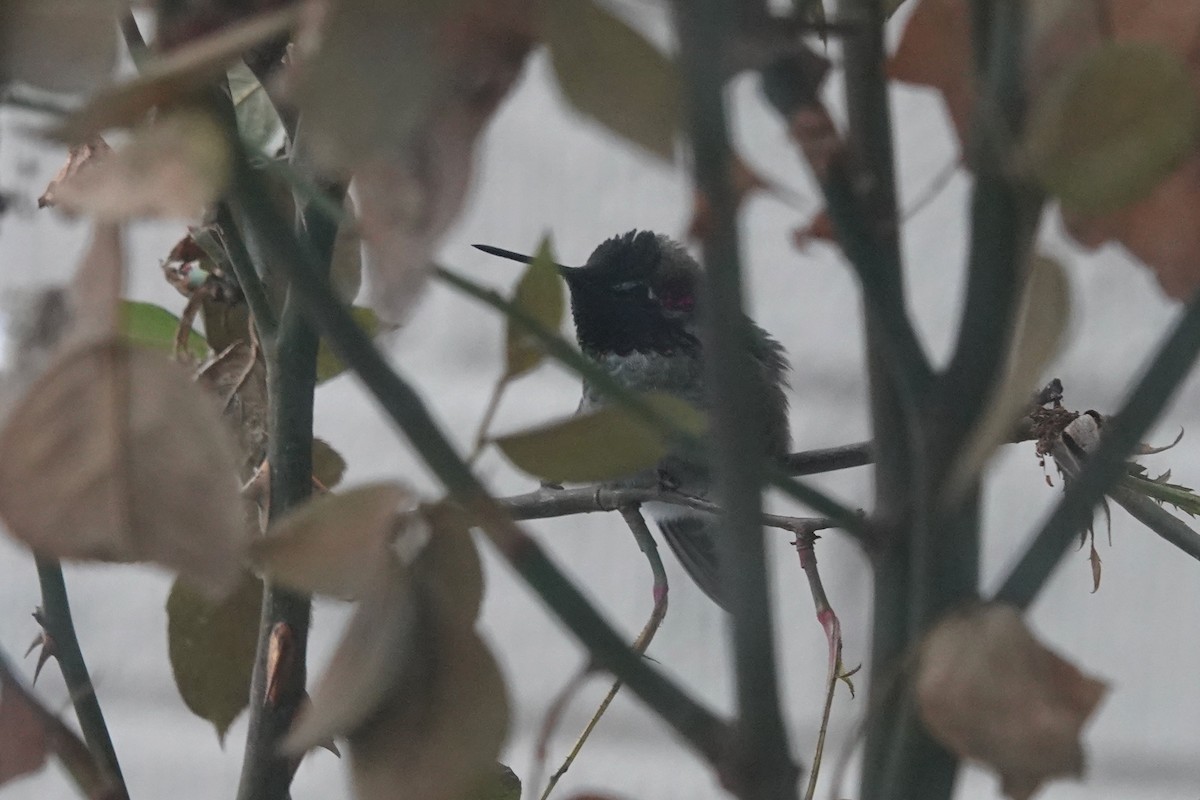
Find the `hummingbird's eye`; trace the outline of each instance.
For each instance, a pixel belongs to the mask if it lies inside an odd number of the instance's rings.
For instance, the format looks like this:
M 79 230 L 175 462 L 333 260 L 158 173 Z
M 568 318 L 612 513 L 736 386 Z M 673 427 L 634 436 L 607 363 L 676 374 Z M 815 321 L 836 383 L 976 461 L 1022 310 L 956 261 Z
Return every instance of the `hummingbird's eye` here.
M 679 283 L 670 283 L 663 287 L 656 293 L 659 301 L 664 308 L 672 311 L 689 312 L 693 310 L 695 305 L 695 297 L 689 286 Z

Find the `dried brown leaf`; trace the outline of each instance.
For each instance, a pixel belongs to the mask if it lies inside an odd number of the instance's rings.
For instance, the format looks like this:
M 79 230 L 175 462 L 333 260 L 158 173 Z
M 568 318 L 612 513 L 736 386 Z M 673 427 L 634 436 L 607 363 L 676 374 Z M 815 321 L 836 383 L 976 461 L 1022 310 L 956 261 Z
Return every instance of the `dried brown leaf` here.
M 314 497 L 281 520 L 265 537 L 251 543 L 251 553 L 256 562 L 272 580 L 299 590 L 345 598 L 361 597 L 373 590 L 380 579 L 380 570 L 390 569 L 391 557 L 390 544 L 401 521 L 400 512 L 414 509 L 415 497 L 407 488 L 394 483 L 379 483 L 356 488 L 345 492 Z
M 217 410 L 183 370 L 155 353 L 117 341 L 97 344 L 66 354 L 35 383 L 9 417 L 0 435 L 0 512 L 11 534 L 40 553 L 66 559 L 92 559 L 121 562 L 155 561 L 175 570 L 201 588 L 222 591 L 231 588 L 240 571 L 244 535 L 234 449 L 223 434 Z
M 932 736 L 957 755 L 985 762 L 999 773 L 1006 793 L 1017 800 L 1027 800 L 1046 779 L 1081 775 L 1084 759 L 1079 733 L 1107 691 L 1104 684 L 1086 675 L 1035 640 L 1013 607 L 991 605 L 953 614 L 942 620 L 923 640 L 915 685 L 919 714 Z
M 116 221 L 138 216 L 197 217 L 227 184 L 232 162 L 223 130 L 217 121 L 206 112 L 181 110 L 169 113 L 135 132 L 130 142 L 88 170 L 78 172 L 56 187 L 55 203 L 65 210 L 90 214 L 100 219 Z
M 67 161 L 51 181 L 37 202 L 39 208 L 52 207 L 57 204 L 56 193 L 59 185 L 76 175 L 80 171 L 93 166 L 110 155 L 113 151 L 101 137 L 96 136 L 83 143 L 70 147 Z
M 60 345 L 60 351 L 113 339 L 121 332 L 121 298 L 124 275 L 124 260 L 121 229 L 115 225 L 99 224 L 93 230 L 92 240 L 68 288 L 68 295 L 71 307 L 71 321 Z

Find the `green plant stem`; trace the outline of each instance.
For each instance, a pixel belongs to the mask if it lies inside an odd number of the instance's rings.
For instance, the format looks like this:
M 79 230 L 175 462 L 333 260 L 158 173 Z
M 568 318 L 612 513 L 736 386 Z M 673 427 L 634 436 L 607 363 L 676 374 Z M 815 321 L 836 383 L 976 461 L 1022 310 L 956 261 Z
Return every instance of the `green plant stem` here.
M 305 696 L 307 640 L 311 617 L 311 599 L 304 595 L 267 583 L 265 587 L 255 668 L 252 680 L 249 729 L 238 793 L 239 800 L 286 800 L 295 764 L 278 750 Z M 312 495 L 312 474 L 313 413 L 319 338 L 303 313 L 303 304 L 289 290 L 274 341 L 266 346 L 269 398 L 270 523 L 277 520 Z M 314 270 L 321 276 L 327 275 L 338 224 L 307 206 L 302 210 L 300 227 L 311 249 Z M 272 642 L 278 646 L 280 636 L 287 637 L 287 658 L 272 659 Z M 286 275 L 284 266 L 265 264 L 267 274 Z M 270 197 L 264 193 L 256 201 L 269 210 Z M 333 187 L 333 194 L 342 194 L 345 188 Z
M 1126 462 L 1141 439 L 1161 413 L 1192 367 L 1200 350 L 1200 298 L 1199 294 L 1193 298 L 1152 360 L 1120 411 L 1107 420 L 1099 446 L 1087 459 L 1078 475 L 1003 583 L 994 599 L 1025 609 L 1032 603 L 1079 532 L 1086 527 L 1096 506 L 1126 471 Z
M 973 116 L 969 157 L 976 180 L 971 205 L 971 236 L 966 294 L 957 342 L 937 395 L 947 399 L 944 404 L 945 430 L 949 446 L 958 449 L 980 417 L 1004 370 L 1030 254 L 1043 202 L 1041 191 L 1012 177 L 1012 153 L 1024 115 L 1024 5 L 1016 3 L 976 0 L 973 4 L 974 40 L 985 48 L 977 52 L 981 89 Z
M 587 647 L 595 663 L 623 680 L 630 689 L 719 770 L 727 763 L 732 732 L 728 725 L 637 656 L 532 539 L 522 532 L 490 497 L 448 441 L 413 388 L 391 368 L 334 293 L 327 280 L 317 268 L 315 255 L 308 243 L 297 239 L 269 203 L 265 185 L 243 156 L 236 160 L 234 192 L 231 199 L 236 215 L 247 221 L 277 258 L 291 280 L 291 292 L 323 334 L 336 355 L 354 371 L 452 495 L 464 506 L 497 549 L 574 635 Z
M 644 654 L 650 645 L 666 614 L 668 602 L 668 586 L 666 573 L 654 539 L 647 526 L 637 503 L 620 506 L 619 510 L 651 568 L 653 604 L 650 616 L 631 647 L 637 654 Z M 546 800 L 574 762 L 623 685 L 619 677 L 611 686 L 575 743 L 556 771 L 552 774 L 540 796 L 540 800 Z
M 706 377 L 711 402 L 710 417 L 711 461 L 715 492 L 722 500 L 721 533 L 717 546 L 721 561 L 723 587 L 732 619 L 732 653 L 736 674 L 738 771 L 731 789 L 743 800 L 782 800 L 795 797 L 799 770 L 793 760 L 780 706 L 773 625 L 761 513 L 761 492 L 767 475 L 763 456 L 771 445 L 763 440 L 756 404 L 763 400 L 744 388 L 756 384 L 750 356 L 750 336 L 743 309 L 737 225 L 738 198 L 731 183 L 733 158 L 727 130 L 724 97 L 724 53 L 728 52 L 728 36 L 736 20 L 736 4 L 727 0 L 678 1 L 675 5 L 675 25 L 678 32 L 695 184 L 713 212 L 701 238 L 707 292 L 702 324 Z
M 222 201 L 217 204 L 216 223 L 220 230 L 232 270 L 250 310 L 260 343 L 267 347 L 271 346 L 278 332 L 278 321 L 261 279 L 255 268 L 256 259 L 252 256 L 226 202 Z
M 35 558 L 42 598 L 40 621 L 49 640 L 44 646 L 49 646 L 58 663 L 66 685 L 86 744 L 93 757 L 123 795 L 127 793 L 120 765 L 76 634 L 61 566 L 56 559 L 38 555 Z

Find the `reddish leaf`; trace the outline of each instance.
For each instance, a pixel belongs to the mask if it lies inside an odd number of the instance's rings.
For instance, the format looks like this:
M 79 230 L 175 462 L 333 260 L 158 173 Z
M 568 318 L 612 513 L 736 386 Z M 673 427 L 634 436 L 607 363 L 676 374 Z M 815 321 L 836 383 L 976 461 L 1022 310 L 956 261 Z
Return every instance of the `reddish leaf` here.
M 0 785 L 22 775 L 37 771 L 44 765 L 50 750 L 47 733 L 42 717 L 26 696 L 10 683 L 0 680 Z
M 1017 800 L 1025 800 L 1048 778 L 1080 775 L 1084 766 L 1080 732 L 1106 692 L 1105 684 L 1087 676 L 1036 641 L 1012 606 L 981 606 L 946 617 L 922 641 L 915 685 L 919 714 L 932 736 L 957 755 L 982 761 L 998 771 L 1006 793 Z

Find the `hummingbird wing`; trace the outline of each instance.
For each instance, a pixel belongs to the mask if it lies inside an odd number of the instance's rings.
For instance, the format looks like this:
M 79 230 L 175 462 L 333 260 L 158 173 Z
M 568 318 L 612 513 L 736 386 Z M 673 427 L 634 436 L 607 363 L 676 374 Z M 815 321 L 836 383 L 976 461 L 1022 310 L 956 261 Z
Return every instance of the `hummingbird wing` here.
M 720 573 L 716 537 L 719 533 L 718 519 L 710 515 L 696 516 L 689 515 L 656 520 L 664 539 L 688 574 L 710 599 L 727 611 L 721 589 Z

